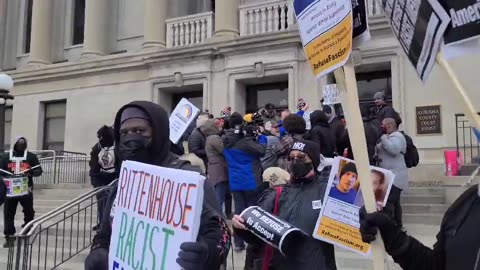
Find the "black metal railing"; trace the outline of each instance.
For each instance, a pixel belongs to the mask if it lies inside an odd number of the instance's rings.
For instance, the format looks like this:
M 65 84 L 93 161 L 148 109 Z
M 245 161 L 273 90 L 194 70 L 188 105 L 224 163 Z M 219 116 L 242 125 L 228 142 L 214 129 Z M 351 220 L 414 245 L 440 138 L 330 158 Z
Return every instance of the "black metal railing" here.
M 455 114 L 456 130 L 456 144 L 458 155 L 463 158 L 464 164 L 480 164 L 480 142 L 475 134 L 474 129 L 464 114 Z
M 14 245 L 8 249 L 8 255 L 7 270 L 50 270 L 55 269 L 66 262 L 70 260 L 91 246 L 94 234 L 92 227 L 98 224 L 96 206 L 98 203 L 95 197 L 100 193 L 105 192 L 111 187 L 99 187 L 63 205 L 26 225 L 24 229 L 17 235 L 13 237 Z M 77 263 L 83 263 L 84 258 L 79 258 Z M 109 185 L 114 185 L 116 180 Z

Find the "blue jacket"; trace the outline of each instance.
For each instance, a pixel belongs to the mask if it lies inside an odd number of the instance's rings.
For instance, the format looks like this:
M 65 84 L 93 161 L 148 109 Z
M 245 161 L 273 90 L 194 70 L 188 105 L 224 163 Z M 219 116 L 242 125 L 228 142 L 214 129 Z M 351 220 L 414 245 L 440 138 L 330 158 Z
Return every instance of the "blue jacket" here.
M 229 130 L 223 138 L 224 148 L 224 155 L 227 162 L 230 189 L 233 191 L 245 191 L 256 190 L 257 186 L 262 182 L 262 168 L 260 158 L 264 156 L 266 151 L 266 146 L 255 142 L 253 138 L 242 134 L 235 134 L 233 130 Z

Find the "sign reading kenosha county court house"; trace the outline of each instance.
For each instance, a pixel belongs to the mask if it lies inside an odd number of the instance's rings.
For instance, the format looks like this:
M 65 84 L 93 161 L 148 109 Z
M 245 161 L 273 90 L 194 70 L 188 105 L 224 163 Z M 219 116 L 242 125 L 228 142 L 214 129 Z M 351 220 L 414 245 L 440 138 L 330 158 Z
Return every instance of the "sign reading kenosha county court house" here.
M 442 133 L 441 116 L 441 105 L 433 105 L 431 106 L 424 106 L 416 107 L 416 111 L 417 135 L 429 135 L 440 134 Z

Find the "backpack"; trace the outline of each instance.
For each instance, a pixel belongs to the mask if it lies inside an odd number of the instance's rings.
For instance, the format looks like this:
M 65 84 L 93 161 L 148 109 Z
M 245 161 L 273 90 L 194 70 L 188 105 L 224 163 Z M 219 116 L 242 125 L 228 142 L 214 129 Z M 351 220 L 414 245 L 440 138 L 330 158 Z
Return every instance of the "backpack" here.
M 416 167 L 419 163 L 419 154 L 417 148 L 414 144 L 412 138 L 406 134 L 403 131 L 401 132 L 405 138 L 406 142 L 406 153 L 401 153 L 404 155 L 405 163 L 408 169 L 409 168 Z

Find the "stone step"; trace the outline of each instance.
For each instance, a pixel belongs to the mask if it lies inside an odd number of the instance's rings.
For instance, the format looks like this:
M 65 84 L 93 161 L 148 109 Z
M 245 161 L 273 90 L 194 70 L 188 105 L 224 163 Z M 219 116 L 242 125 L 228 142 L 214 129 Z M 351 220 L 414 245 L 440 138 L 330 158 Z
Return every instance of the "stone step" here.
M 445 196 L 445 188 L 439 187 L 412 187 L 407 190 L 403 192 L 402 191 L 402 196 L 416 195 L 419 196 L 429 196 L 434 195 L 441 196 Z
M 432 195 L 428 196 L 420 195 L 406 195 L 401 197 L 401 203 L 404 204 L 444 204 L 445 202 L 445 196 L 439 195 Z
M 449 206 L 445 204 L 402 204 L 402 209 L 404 214 L 443 214 L 448 210 Z
M 437 225 L 438 227 L 441 223 L 443 219 L 444 214 L 403 214 L 403 223 L 414 224 L 433 225 Z
M 32 266 L 28 269 L 36 269 L 39 265 L 39 269 L 53 269 L 54 265 L 60 263 L 62 258 L 62 254 L 58 250 L 55 255 L 55 250 L 53 248 L 46 250 L 41 250 L 39 257 L 38 251 L 32 253 L 31 262 Z M 55 269 L 75 270 L 84 269 L 84 262 L 87 256 L 88 256 L 89 248 L 81 252 L 77 255 L 73 257 L 63 264 Z M 0 248 L 0 269 L 7 269 L 8 257 L 8 249 Z M 69 257 L 69 253 L 65 253 L 64 258 L 65 259 Z M 56 255 L 56 263 L 55 261 L 55 257 Z

